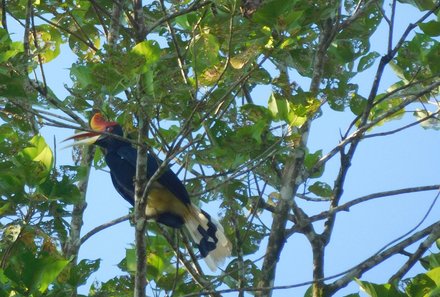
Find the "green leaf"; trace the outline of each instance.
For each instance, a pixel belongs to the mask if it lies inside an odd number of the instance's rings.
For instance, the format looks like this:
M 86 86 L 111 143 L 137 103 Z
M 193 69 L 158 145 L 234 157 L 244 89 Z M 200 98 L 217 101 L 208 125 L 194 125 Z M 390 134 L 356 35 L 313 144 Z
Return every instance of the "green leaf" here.
M 38 184 L 42 183 L 47 177 L 51 171 L 53 164 L 53 154 L 50 148 L 47 144 L 44 139 L 41 135 L 36 135 L 29 141 L 32 147 L 28 147 L 22 150 L 21 155 L 25 158 L 33 162 L 38 162 L 39 166 L 34 168 L 34 172 L 29 176 Z
M 362 281 L 356 279 L 356 281 L 360 286 L 369 296 L 374 297 L 408 297 L 403 293 L 397 290 L 393 285 L 389 284 L 376 284 L 368 282 Z
M 32 291 L 38 290 L 39 292 L 44 293 L 50 285 L 66 266 L 70 261 L 62 259 L 56 259 L 52 257 L 47 257 L 38 260 L 35 266 L 35 270 L 32 270 L 33 275 L 34 275 Z
M 45 197 L 50 200 L 58 200 L 73 204 L 74 203 L 79 201 L 81 194 L 78 188 L 72 181 L 68 176 L 64 175 L 60 180 L 53 178 L 49 178 L 45 180 L 42 184 L 40 184 L 38 188 Z
M 296 109 L 287 99 L 276 99 L 274 94 L 272 93 L 269 100 L 268 104 L 268 108 L 272 115 L 275 120 L 279 120 L 284 121 L 291 126 L 300 126 L 306 121 L 307 117 L 303 116 L 303 112 L 300 112 L 300 109 Z
M 434 8 L 435 6 L 435 0 L 399 0 L 399 2 L 404 3 L 406 3 L 412 5 L 422 11 L 425 10 L 430 10 Z
M 428 256 L 424 257 L 421 260 L 420 258 L 420 262 L 426 270 L 434 269 L 435 268 L 440 267 L 440 253 L 436 253 L 436 254 L 433 253 Z
M 317 181 L 312 185 L 308 187 L 309 191 L 320 197 L 328 198 L 332 196 L 333 192 L 331 186 L 326 183 Z
M 361 72 L 371 67 L 379 56 L 380 56 L 380 54 L 376 52 L 370 52 L 366 55 L 361 57 L 358 64 L 357 69 L 358 72 Z
M 130 272 L 131 273 L 135 273 L 136 271 L 136 253 L 134 248 L 127 248 L 126 251 L 125 264 L 124 271 Z
M 434 281 L 437 287 L 439 287 L 440 285 L 440 267 L 437 267 L 427 272 L 426 273 L 426 274 L 430 279 Z
M 437 288 L 436 282 L 428 275 L 429 271 L 425 274 L 419 274 L 410 280 L 405 289 L 405 290 L 410 297 L 415 297 L 434 296 L 429 293 L 433 290 Z M 438 279 L 438 274 L 437 277 Z
M 352 112 L 356 115 L 361 115 L 363 112 L 367 103 L 367 99 L 360 95 L 356 93 L 354 93 L 349 103 L 350 108 Z
M 424 33 L 430 36 L 439 36 L 440 34 L 440 22 L 432 20 L 426 23 L 420 23 L 419 26 Z
M 3 63 L 9 60 L 17 55 L 18 53 L 23 52 L 23 44 L 20 42 L 12 42 L 7 31 L 5 29 L 1 28 L 0 29 L 0 63 Z
M 44 166 L 49 172 L 52 167 L 53 163 L 53 155 L 51 150 L 41 135 L 35 135 L 29 142 L 34 146 L 26 148 L 22 150 L 22 154 L 32 160 L 32 161 L 39 162 L 44 165 Z
M 147 256 L 147 273 L 150 279 L 157 279 L 161 277 L 164 273 L 166 266 L 162 258 L 162 257 L 155 253 L 150 252 Z
M 95 48 L 99 48 L 101 43 L 100 34 L 99 30 L 95 26 L 91 24 L 86 24 L 78 29 L 78 25 L 74 26 L 74 29 L 71 29 L 72 34 L 69 34 L 69 45 L 73 53 L 74 53 L 79 57 L 86 60 L 92 60 L 95 56 L 95 49 L 91 48 L 90 45 L 85 43 L 84 40 L 88 40 Z
M 288 12 L 292 12 L 292 9 L 295 1 L 275 0 L 268 0 L 270 1 L 265 1 L 263 5 L 258 9 L 252 17 L 253 21 L 263 24 L 267 26 L 273 26 L 278 23 L 278 18 L 282 15 Z M 291 17 L 293 21 L 296 17 Z
M 424 119 L 420 124 L 421 127 L 425 129 L 429 129 L 440 130 L 440 120 L 437 116 L 432 116 L 432 112 L 430 112 L 424 109 L 416 109 L 414 112 L 414 116 L 419 120 Z
M 91 85 L 93 84 L 94 80 L 94 76 L 93 76 L 91 67 L 86 66 L 82 65 L 78 65 L 74 64 L 70 69 L 70 74 L 73 80 L 77 82 L 78 86 L 81 88 L 86 88 Z
M 248 119 L 254 122 L 257 122 L 263 119 L 264 119 L 268 121 L 273 118 L 272 117 L 272 112 L 267 108 L 263 106 L 252 104 L 246 104 L 241 107 L 241 112 L 246 115 Z
M 135 55 L 139 57 L 138 62 L 139 67 L 143 73 L 149 71 L 153 65 L 159 61 L 161 50 L 157 42 L 149 40 L 145 40 L 137 44 L 131 49 L 130 53 Z
M 76 265 L 72 266 L 72 268 L 70 272 L 70 277 L 68 281 L 72 286 L 77 287 L 78 287 L 85 284 L 91 275 L 91 274 L 95 272 L 99 269 L 100 265 L 100 259 L 94 260 L 83 259 Z
M 370 119 L 373 120 L 381 116 L 402 103 L 402 98 L 390 98 L 385 100 L 384 100 L 374 106 L 370 114 Z M 385 122 L 397 119 L 399 119 L 404 116 L 405 111 L 404 109 L 400 109 L 400 110 L 384 119 L 376 124 L 379 126 L 383 124 Z M 380 95 L 378 95 L 378 100 L 380 97 Z
M 304 164 L 306 168 L 309 172 L 313 169 L 315 165 L 319 160 L 322 156 L 322 150 L 319 150 L 314 153 L 307 153 L 305 157 Z M 324 171 L 324 166 L 322 166 L 315 171 L 316 172 L 311 172 L 311 178 L 316 178 L 322 176 L 322 175 Z
M 24 86 L 25 78 L 21 76 L 17 76 L 13 75 L 14 76 L 0 74 L 0 97 L 13 98 L 21 98 L 26 97 L 27 94 L 24 88 Z
M 42 24 L 44 25 L 35 26 L 35 30 L 37 38 L 36 42 L 37 42 L 38 46 L 39 47 L 35 48 L 34 40 L 31 40 L 30 44 L 39 55 L 39 59 L 44 63 L 49 62 L 58 56 L 60 52 L 60 46 L 62 41 L 60 32 L 52 26 L 47 24 Z M 36 36 L 33 34 L 31 34 L 31 37 Z
M 219 52 L 220 46 L 215 36 L 209 33 L 204 32 L 197 35 L 192 43 L 190 48 L 193 60 L 194 67 L 198 72 L 202 72 L 208 68 L 211 68 L 219 62 Z

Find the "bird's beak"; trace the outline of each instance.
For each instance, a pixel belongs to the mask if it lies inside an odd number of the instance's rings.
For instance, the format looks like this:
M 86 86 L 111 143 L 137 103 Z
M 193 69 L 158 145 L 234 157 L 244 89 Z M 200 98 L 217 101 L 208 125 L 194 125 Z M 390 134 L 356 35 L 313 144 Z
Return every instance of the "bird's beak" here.
M 62 141 L 63 142 L 69 141 L 70 140 L 74 140 L 74 142 L 63 147 L 64 148 L 66 148 L 78 145 L 83 145 L 83 144 L 87 145 L 91 145 L 95 143 L 101 135 L 101 133 L 97 132 L 81 132 L 69 137 Z
M 63 148 L 84 144 L 90 145 L 95 143 L 101 135 L 108 127 L 117 125 L 117 122 L 107 122 L 101 113 L 95 113 L 90 120 L 90 128 L 95 131 L 91 132 L 81 132 L 74 135 L 63 140 L 63 142 L 70 140 L 75 140 L 75 142 Z

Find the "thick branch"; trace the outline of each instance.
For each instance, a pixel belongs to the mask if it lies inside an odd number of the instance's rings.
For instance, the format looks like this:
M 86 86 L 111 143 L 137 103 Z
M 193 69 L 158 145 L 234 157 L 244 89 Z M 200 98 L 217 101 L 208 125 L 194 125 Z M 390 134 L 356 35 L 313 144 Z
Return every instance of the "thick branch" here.
M 145 237 L 146 231 L 146 215 L 145 211 L 147 203 L 147 195 L 144 195 L 144 188 L 146 191 L 147 177 L 147 148 L 143 145 L 137 146 L 137 160 L 136 165 L 135 188 L 135 233 L 136 255 L 136 267 L 135 284 L 134 297 L 146 297 L 146 241 Z M 139 118 L 138 143 L 143 143 L 148 130 L 148 122 L 143 119 L 145 117 L 141 111 Z
M 74 257 L 75 261 L 81 244 L 80 235 L 81 230 L 83 223 L 83 214 L 85 209 L 87 205 L 86 200 L 86 195 L 89 178 L 90 168 L 91 168 L 95 149 L 94 147 L 84 147 L 81 151 L 81 155 L 80 166 L 86 168 L 86 174 L 82 180 L 78 182 L 78 188 L 81 194 L 78 202 L 74 204 L 72 213 L 72 217 L 70 227 L 70 234 L 68 239 L 64 247 L 64 253 L 67 258 Z
M 145 20 L 142 3 L 142 0 L 133 0 L 133 5 L 134 21 L 133 26 L 135 30 L 136 36 L 136 42 L 140 42 L 144 40 L 146 36 L 146 27 Z
M 122 7 L 121 9 L 121 0 L 114 0 L 112 10 L 110 27 L 108 37 L 108 43 L 111 47 L 115 48 L 116 42 L 119 37 L 120 21 Z

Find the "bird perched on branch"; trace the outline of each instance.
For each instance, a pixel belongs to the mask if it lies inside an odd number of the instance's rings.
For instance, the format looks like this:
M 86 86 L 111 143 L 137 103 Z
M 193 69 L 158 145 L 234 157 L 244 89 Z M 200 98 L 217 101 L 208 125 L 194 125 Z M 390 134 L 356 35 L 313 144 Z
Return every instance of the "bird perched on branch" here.
M 187 230 L 199 251 L 201 256 L 206 262 L 209 268 L 213 271 L 231 254 L 231 245 L 224 233 L 222 226 L 208 214 L 191 203 L 187 190 L 175 173 L 169 167 L 154 182 L 148 193 L 146 212 L 147 217 L 165 225 L 175 228 L 183 227 Z M 90 120 L 90 127 L 95 132 L 86 132 L 80 133 L 66 139 L 72 139 L 79 140 L 72 145 L 81 144 L 95 144 L 103 149 L 106 163 L 110 169 L 110 173 L 113 184 L 119 194 L 132 205 L 134 205 L 134 179 L 136 172 L 137 151 L 130 143 L 111 135 L 123 136 L 122 128 L 118 123 L 107 121 L 100 113 L 96 113 Z M 151 178 L 158 169 L 160 165 L 152 155 L 147 154 L 147 179 Z

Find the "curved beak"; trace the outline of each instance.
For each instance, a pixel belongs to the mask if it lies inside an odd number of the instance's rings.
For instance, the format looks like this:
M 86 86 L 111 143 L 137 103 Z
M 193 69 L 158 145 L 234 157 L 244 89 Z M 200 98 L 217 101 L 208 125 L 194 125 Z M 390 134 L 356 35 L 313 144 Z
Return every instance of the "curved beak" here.
M 117 125 L 117 122 L 109 122 L 105 120 L 104 116 L 100 113 L 96 113 L 90 120 L 90 128 L 97 132 L 81 132 L 69 137 L 62 141 L 63 142 L 70 140 L 75 140 L 75 142 L 64 147 L 63 148 L 71 147 L 72 146 L 84 144 L 89 145 L 94 144 L 105 130 L 108 127 Z
M 80 132 L 63 140 L 62 142 L 65 142 L 70 140 L 74 140 L 74 142 L 63 147 L 63 149 L 74 146 L 79 145 L 83 145 L 83 144 L 87 145 L 91 145 L 95 143 L 101 135 L 101 133 L 97 132 Z

